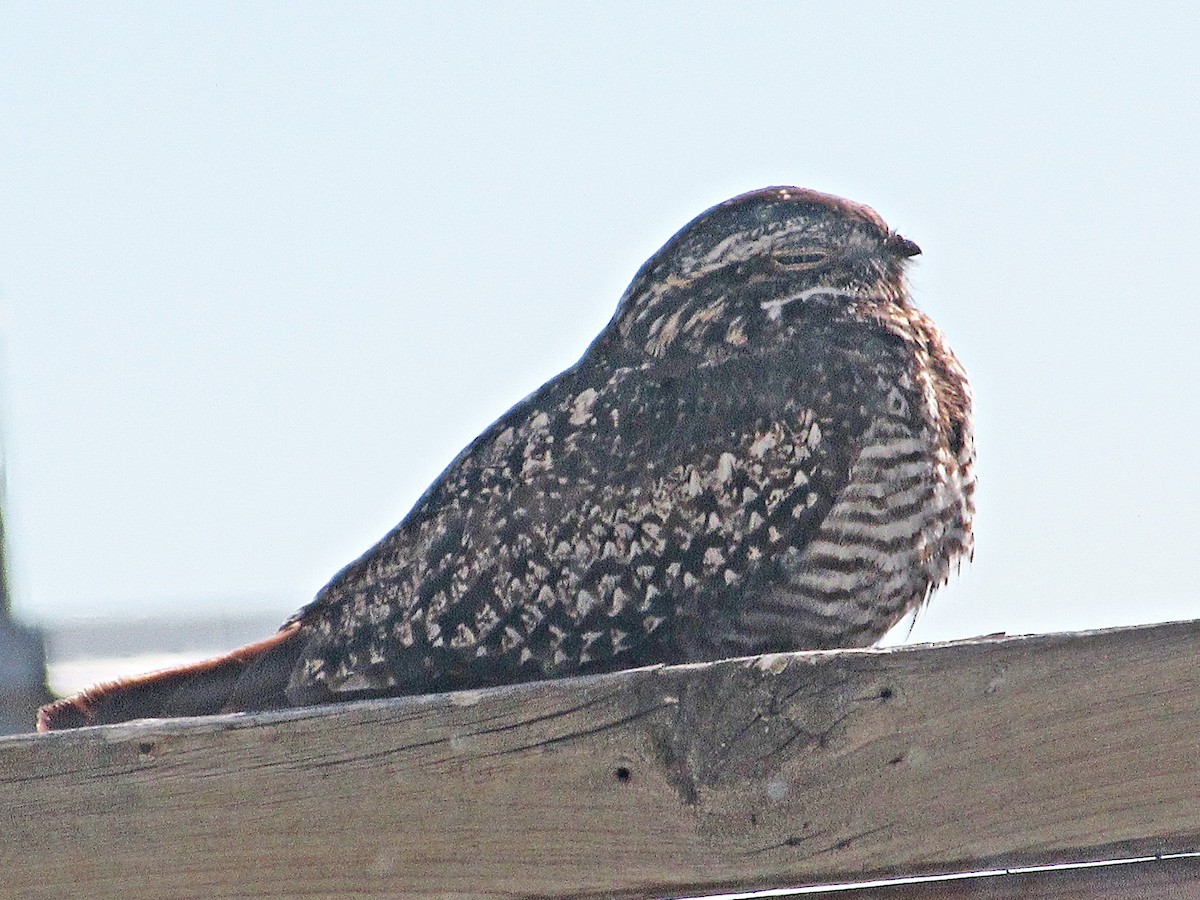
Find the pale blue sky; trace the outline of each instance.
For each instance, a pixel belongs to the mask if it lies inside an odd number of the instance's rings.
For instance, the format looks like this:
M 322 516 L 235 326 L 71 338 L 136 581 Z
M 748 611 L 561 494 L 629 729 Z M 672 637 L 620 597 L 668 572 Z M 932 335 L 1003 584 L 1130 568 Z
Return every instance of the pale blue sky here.
M 457 451 L 508 406 L 579 357 L 641 262 L 690 217 L 729 195 L 773 183 L 801 184 L 866 202 L 925 249 L 912 278 L 919 303 L 942 325 L 972 375 L 977 394 L 980 485 L 977 560 L 919 620 L 912 639 L 1093 627 L 1200 615 L 1194 568 L 1200 553 L 1200 317 L 1196 268 L 1200 230 L 1200 14 L 1193 4 L 584 4 L 26 3 L 0 2 L 0 294 L 10 537 L 17 609 L 27 619 L 266 609 L 285 616 L 393 525 Z

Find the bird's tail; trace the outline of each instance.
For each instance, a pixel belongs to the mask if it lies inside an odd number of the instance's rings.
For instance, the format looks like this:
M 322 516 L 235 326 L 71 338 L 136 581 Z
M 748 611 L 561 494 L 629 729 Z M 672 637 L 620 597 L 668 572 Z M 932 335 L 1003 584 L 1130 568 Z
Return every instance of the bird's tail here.
M 300 622 L 293 622 L 269 638 L 246 646 L 226 655 L 192 664 L 99 685 L 74 696 L 62 699 L 40 708 L 37 725 L 39 732 L 121 722 L 139 718 L 208 715 L 228 711 L 259 710 L 291 706 L 285 692 L 288 680 L 304 646 Z

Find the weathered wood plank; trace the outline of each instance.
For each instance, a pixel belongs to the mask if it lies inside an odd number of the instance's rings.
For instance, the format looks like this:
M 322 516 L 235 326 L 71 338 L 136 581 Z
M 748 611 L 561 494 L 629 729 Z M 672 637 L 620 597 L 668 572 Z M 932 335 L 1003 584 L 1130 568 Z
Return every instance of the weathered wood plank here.
M 1176 858 L 1090 867 L 1029 871 L 956 879 L 863 887 L 849 892 L 844 890 L 803 894 L 804 900 L 1014 900 L 1081 900 L 1200 900 L 1200 858 Z
M 0 873 L 16 895 L 112 897 L 419 897 L 660 896 L 1194 850 L 1200 839 L 1200 622 L 1103 632 L 1001 639 L 899 649 L 797 654 L 535 684 L 503 689 L 260 714 L 143 723 L 0 740 Z

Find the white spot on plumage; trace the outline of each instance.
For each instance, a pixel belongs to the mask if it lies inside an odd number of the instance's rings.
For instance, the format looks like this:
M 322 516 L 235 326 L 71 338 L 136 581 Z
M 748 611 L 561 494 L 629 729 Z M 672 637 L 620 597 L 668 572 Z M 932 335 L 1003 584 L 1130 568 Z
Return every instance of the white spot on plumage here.
M 762 459 L 766 454 L 770 450 L 777 446 L 778 441 L 774 433 L 768 432 L 755 440 L 750 446 L 749 451 L 752 456 L 758 459 Z
M 414 643 L 413 625 L 411 619 L 405 617 L 396 628 L 396 638 L 401 646 L 407 648 L 412 647 Z
M 598 397 L 598 392 L 593 388 L 587 388 L 576 396 L 572 404 L 572 410 L 569 420 L 572 425 L 580 426 L 589 423 L 592 419 L 592 409 Z
M 524 642 L 524 636 L 512 626 L 505 626 L 500 645 L 502 652 L 508 652 L 520 645 Z
M 616 587 L 613 592 L 612 597 L 612 601 L 609 610 L 609 616 L 617 616 L 631 603 L 632 599 L 628 593 L 622 587 Z
M 736 461 L 736 457 L 730 452 L 723 452 L 718 459 L 717 467 L 714 474 L 716 485 L 722 485 L 728 483 L 731 479 L 733 474 Z
M 801 303 L 817 296 L 842 297 L 854 300 L 862 298 L 862 293 L 853 291 L 838 289 L 823 285 L 817 285 L 783 297 L 773 299 L 760 303 L 760 307 L 767 312 L 770 321 L 776 321 L 781 320 L 783 309 L 793 303 Z
M 576 600 L 576 614 L 581 618 L 586 617 L 596 605 L 598 601 L 596 596 L 589 591 L 585 590 L 580 590 L 577 595 Z
M 545 610 L 541 606 L 535 605 L 530 605 L 522 609 L 521 614 L 521 621 L 525 628 L 527 633 L 532 632 L 542 621 L 545 617 Z

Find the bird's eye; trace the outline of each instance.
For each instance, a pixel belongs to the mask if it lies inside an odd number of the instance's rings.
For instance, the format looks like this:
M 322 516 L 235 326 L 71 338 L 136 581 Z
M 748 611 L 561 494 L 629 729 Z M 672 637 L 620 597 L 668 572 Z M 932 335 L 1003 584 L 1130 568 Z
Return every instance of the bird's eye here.
M 828 250 L 818 247 L 797 248 L 781 249 L 772 253 L 772 259 L 779 268 L 791 271 L 811 270 L 825 265 L 831 260 L 832 255 Z

